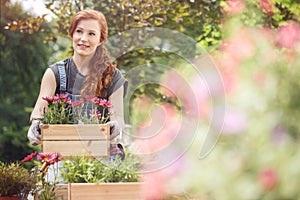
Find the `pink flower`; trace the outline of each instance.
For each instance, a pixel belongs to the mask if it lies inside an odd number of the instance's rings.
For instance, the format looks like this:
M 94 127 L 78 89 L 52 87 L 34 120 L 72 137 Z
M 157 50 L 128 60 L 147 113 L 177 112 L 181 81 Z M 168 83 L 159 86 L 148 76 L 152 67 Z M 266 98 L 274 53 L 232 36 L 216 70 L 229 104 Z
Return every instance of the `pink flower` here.
M 49 103 L 52 103 L 54 100 L 54 98 L 52 97 L 43 97 L 41 98 Z
M 260 0 L 260 6 L 265 13 L 270 16 L 273 16 L 274 15 L 272 5 L 270 1 L 268 0 Z
M 233 15 L 241 13 L 245 8 L 245 4 L 243 0 L 229 0 L 227 1 L 226 2 L 226 6 L 224 8 L 225 13 L 229 15 Z
M 57 103 L 58 105 L 60 103 L 60 99 L 58 95 L 55 95 L 53 98 L 53 102 Z
M 278 42 L 280 46 L 287 48 L 292 48 L 299 42 L 300 38 L 300 28 L 299 24 L 293 21 L 292 21 L 287 24 L 288 25 L 282 26 L 280 26 L 278 30 Z
M 88 95 L 84 97 L 86 98 L 85 99 L 89 101 L 93 102 L 99 98 L 92 96 Z
M 260 182 L 262 186 L 265 191 L 269 191 L 273 190 L 276 185 L 277 185 L 278 181 L 278 179 L 276 171 L 272 168 L 268 168 L 266 169 L 265 169 L 261 172 L 260 177 Z
M 39 154 L 37 159 L 50 165 L 51 164 L 53 164 L 60 161 L 61 158 L 59 154 L 55 153 L 41 153 Z
M 57 96 L 61 99 L 66 99 L 68 95 L 66 94 L 60 94 Z
M 64 99 L 64 103 L 67 104 L 71 104 L 72 103 L 71 98 L 68 97 Z
M 32 160 L 35 156 L 37 153 L 36 151 L 32 153 L 31 154 L 26 156 L 21 162 L 24 162 L 22 163 L 27 162 L 28 162 Z
M 102 106 L 106 108 L 111 108 L 112 106 L 112 105 L 108 100 L 104 99 L 99 99 L 99 106 Z
M 72 102 L 71 105 L 75 107 L 80 106 L 84 103 L 83 102 L 82 100 L 78 100 L 80 101 Z

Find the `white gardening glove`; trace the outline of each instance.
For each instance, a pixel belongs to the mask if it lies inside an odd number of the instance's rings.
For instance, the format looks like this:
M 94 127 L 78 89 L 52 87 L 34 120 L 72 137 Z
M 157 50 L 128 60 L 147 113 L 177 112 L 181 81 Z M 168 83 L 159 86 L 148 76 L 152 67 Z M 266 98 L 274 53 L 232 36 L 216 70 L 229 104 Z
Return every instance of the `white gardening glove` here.
M 116 144 L 120 143 L 122 131 L 122 129 L 118 123 L 117 121 L 110 121 L 105 124 L 111 125 L 110 126 L 110 143 L 112 144 Z
M 32 122 L 27 134 L 27 136 L 29 140 L 32 145 L 37 145 L 41 143 L 41 130 L 40 128 L 42 124 L 40 121 L 41 120 L 32 120 Z

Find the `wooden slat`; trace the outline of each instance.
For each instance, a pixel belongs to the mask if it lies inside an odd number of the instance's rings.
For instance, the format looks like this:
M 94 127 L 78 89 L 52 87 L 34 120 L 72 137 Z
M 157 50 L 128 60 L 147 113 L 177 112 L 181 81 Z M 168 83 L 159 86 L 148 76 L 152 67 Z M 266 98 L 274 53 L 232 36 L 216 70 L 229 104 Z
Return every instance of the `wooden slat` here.
M 56 186 L 56 190 L 55 195 L 58 200 L 68 200 L 68 184 L 57 184 Z
M 109 156 L 109 150 L 108 152 L 109 145 L 109 141 L 107 140 L 90 140 L 88 141 L 42 141 L 42 152 L 44 152 L 59 153 L 61 156 L 66 157 L 78 155 L 84 155 L 88 156 L 88 155 L 96 157 L 107 156 Z
M 109 125 L 105 124 L 87 124 L 83 125 L 43 125 L 41 131 L 42 129 L 42 140 L 109 140 Z
M 142 183 L 105 183 L 101 184 L 85 183 L 69 183 L 69 200 L 83 200 L 81 199 L 96 200 L 102 199 L 109 200 L 141 200 L 141 194 L 140 194 Z

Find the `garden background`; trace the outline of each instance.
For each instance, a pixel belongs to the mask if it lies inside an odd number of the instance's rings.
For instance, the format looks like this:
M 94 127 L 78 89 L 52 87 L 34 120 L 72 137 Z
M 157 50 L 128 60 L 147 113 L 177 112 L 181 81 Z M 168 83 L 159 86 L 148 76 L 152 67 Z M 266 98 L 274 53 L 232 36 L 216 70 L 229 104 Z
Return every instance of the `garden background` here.
M 29 117 L 39 91 L 39 85 L 43 74 L 48 65 L 69 56 L 72 51 L 70 40 L 66 35 L 70 18 L 76 11 L 91 8 L 101 11 L 107 18 L 110 39 L 107 47 L 130 84 L 125 103 L 126 122 L 129 126 L 125 136 L 128 148 L 146 157 L 145 169 L 150 190 L 144 192 L 148 199 L 176 198 L 189 199 L 300 199 L 300 145 L 300 103 L 299 99 L 300 83 L 300 4 L 299 0 L 229 0 L 225 1 L 205 0 L 155 0 L 151 1 L 125 0 L 81 0 L 67 0 L 63 1 L 49 0 L 42 1 L 51 14 L 39 16 L 24 9 L 19 2 L 7 0 L 1 0 L 0 42 L 1 48 L 0 103 L 0 161 L 18 161 L 37 148 L 30 145 L 26 137 Z

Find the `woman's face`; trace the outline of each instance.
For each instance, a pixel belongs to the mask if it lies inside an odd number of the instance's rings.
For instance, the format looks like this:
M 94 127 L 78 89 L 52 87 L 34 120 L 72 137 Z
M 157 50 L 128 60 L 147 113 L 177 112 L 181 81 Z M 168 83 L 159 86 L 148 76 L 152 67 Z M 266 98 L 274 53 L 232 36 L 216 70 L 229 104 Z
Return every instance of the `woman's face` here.
M 72 38 L 73 44 L 74 54 L 85 57 L 88 56 L 93 55 L 96 50 L 97 46 L 101 45 L 100 38 L 101 35 L 99 23 L 95 20 L 91 19 L 87 19 L 87 20 L 80 20 L 73 34 Z

